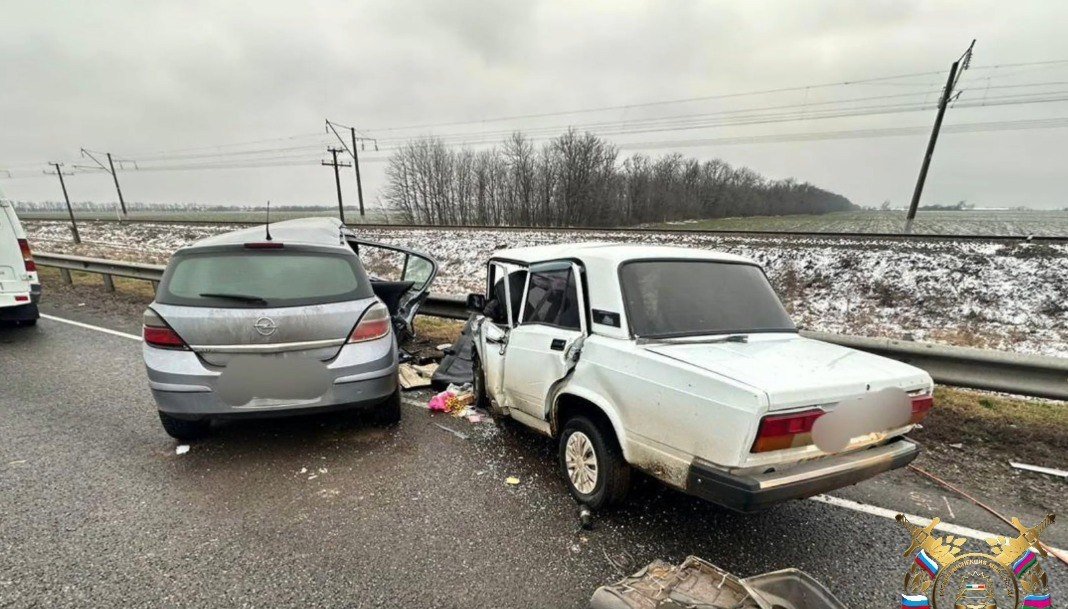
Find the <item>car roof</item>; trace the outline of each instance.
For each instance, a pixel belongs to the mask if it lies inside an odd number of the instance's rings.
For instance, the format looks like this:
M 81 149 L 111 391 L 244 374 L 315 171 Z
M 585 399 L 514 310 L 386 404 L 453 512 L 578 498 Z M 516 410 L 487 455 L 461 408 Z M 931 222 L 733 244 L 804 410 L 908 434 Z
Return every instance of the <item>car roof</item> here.
M 342 241 L 342 236 L 347 229 L 339 219 L 327 217 L 310 217 L 270 223 L 270 231 L 273 241 L 281 243 L 298 243 L 328 246 L 347 247 Z M 263 224 L 210 237 L 196 242 L 184 249 L 223 245 L 236 245 L 252 242 L 262 242 L 266 240 L 266 230 Z
M 594 242 L 586 243 L 567 243 L 498 250 L 493 254 L 492 258 L 514 261 L 525 264 L 565 259 L 577 259 L 586 264 L 593 262 L 600 263 L 617 264 L 628 261 L 647 259 L 686 259 L 755 264 L 751 259 L 731 254 L 709 250 L 671 246 L 621 244 Z

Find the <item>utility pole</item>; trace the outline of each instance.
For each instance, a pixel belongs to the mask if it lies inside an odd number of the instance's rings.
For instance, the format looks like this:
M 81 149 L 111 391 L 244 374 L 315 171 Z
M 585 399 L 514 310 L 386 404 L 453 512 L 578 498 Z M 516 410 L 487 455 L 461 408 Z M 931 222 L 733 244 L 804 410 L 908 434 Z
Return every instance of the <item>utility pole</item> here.
M 80 244 L 81 242 L 68 194 L 64 180 L 64 173 L 62 169 L 62 163 L 50 162 L 49 164 L 55 168 L 54 174 L 46 170 L 44 173 L 49 174 L 57 175 L 59 179 L 71 222 L 71 226 L 73 237 L 75 244 Z
M 335 123 L 326 119 L 326 128 L 328 132 L 333 132 L 338 139 L 342 146 L 352 157 L 356 180 L 360 214 L 362 219 L 365 215 L 364 200 L 362 190 L 362 182 L 359 163 L 357 141 L 362 148 L 368 140 L 374 143 L 375 150 L 378 150 L 377 141 L 373 138 L 358 136 L 354 127 L 346 127 L 338 123 Z M 348 129 L 350 133 L 351 148 L 337 130 L 337 128 Z
M 99 167 L 110 174 L 113 178 L 117 193 L 121 209 L 122 217 L 119 219 L 125 219 L 127 215 L 127 211 L 115 168 L 114 162 L 111 153 L 101 153 L 92 151 L 82 148 L 81 153 L 83 157 L 87 157 L 94 161 Z M 107 162 L 106 167 L 95 155 L 106 154 Z M 120 166 L 124 162 L 120 160 Z
M 351 166 L 351 164 L 338 161 L 338 155 L 343 149 L 331 147 L 327 149 L 332 155 L 332 162 L 322 161 L 321 164 L 325 166 L 332 166 L 334 170 L 339 209 L 339 215 L 343 224 L 345 221 L 342 194 L 340 180 L 339 168 Z
M 364 203 L 363 199 L 362 186 L 357 147 L 357 138 L 355 128 L 350 127 L 352 142 L 353 165 L 355 169 L 355 173 L 358 193 L 359 209 L 361 218 L 365 217 Z
M 905 229 L 905 234 L 910 234 L 925 183 L 927 175 L 946 109 L 949 103 L 954 99 L 954 90 L 959 80 L 959 75 L 968 68 L 975 42 L 974 38 L 971 44 L 961 57 L 952 64 L 949 73 L 938 107 L 936 118 L 907 215 Z

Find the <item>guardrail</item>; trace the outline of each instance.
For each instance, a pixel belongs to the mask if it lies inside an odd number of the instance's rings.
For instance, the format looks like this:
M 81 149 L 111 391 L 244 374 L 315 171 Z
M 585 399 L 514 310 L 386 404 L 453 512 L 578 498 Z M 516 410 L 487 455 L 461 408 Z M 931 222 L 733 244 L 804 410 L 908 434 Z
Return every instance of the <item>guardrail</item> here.
M 802 330 L 803 336 L 868 352 L 905 362 L 927 371 L 935 381 L 942 384 L 1053 399 L 1068 400 L 1068 358 L 1058 358 L 891 339 L 882 339 Z M 34 257 L 38 265 L 62 269 L 69 282 L 69 271 L 81 271 L 103 275 L 107 289 L 114 290 L 112 276 L 144 280 L 156 283 L 161 279 L 164 266 L 38 252 Z M 421 306 L 419 314 L 460 320 L 468 318 L 465 299 L 453 296 L 431 296 Z

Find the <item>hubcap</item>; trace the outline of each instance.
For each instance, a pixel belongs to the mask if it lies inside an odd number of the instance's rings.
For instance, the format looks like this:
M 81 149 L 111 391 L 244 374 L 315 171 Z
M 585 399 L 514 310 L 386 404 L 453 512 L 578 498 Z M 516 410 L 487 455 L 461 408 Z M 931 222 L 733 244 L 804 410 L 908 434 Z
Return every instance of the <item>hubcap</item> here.
M 573 486 L 580 494 L 591 494 L 597 486 L 598 468 L 597 457 L 592 442 L 588 436 L 582 432 L 576 431 L 569 436 L 565 449 L 565 464 L 570 481 Z

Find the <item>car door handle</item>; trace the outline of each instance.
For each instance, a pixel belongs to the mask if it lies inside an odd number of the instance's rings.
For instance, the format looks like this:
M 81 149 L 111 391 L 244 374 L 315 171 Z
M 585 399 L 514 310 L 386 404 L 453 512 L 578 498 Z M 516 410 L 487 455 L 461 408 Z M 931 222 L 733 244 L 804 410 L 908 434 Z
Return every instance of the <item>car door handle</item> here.
M 567 342 L 563 339 L 553 339 L 551 342 L 550 349 L 556 351 L 563 351 Z

